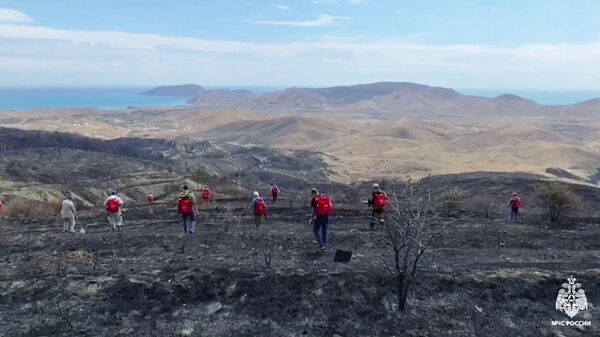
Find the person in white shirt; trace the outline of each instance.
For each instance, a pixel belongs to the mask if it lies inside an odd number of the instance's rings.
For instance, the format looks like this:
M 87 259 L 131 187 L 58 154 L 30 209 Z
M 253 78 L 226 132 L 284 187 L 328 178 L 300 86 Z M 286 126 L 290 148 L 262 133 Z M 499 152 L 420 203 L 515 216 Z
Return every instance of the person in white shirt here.
M 68 232 L 75 233 L 76 215 L 76 210 L 75 205 L 73 201 L 73 197 L 69 194 L 63 202 L 62 201 L 61 215 L 63 222 L 63 230 L 65 233 Z
M 121 208 L 123 204 L 122 199 L 117 196 L 115 191 L 111 191 L 110 196 L 105 200 L 104 205 L 108 214 L 108 219 L 111 230 L 121 230 L 123 222 Z

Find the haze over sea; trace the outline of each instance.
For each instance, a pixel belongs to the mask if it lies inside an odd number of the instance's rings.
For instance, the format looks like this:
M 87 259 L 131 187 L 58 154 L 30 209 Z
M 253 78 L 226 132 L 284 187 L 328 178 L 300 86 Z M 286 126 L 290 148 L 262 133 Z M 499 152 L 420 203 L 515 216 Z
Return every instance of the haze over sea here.
M 596 98 L 600 98 L 600 91 L 596 90 L 566 90 L 562 91 L 558 90 L 541 90 L 519 89 L 512 90 L 510 89 L 457 89 L 461 94 L 486 97 L 496 97 L 505 94 L 513 94 L 533 101 L 545 105 L 568 105 L 578 103 Z
M 0 88 L 0 110 L 28 111 L 38 109 L 92 108 L 101 109 L 125 109 L 129 107 L 169 107 L 186 105 L 187 97 L 156 96 L 144 95 L 140 94 L 152 88 L 148 87 L 103 87 L 101 88 Z M 270 87 L 236 87 L 236 89 L 247 89 L 259 94 L 282 89 Z M 205 87 L 209 89 L 219 89 L 225 87 Z
M 0 88 L 0 110 L 9 110 L 24 111 L 38 109 L 88 108 L 107 109 L 122 109 L 130 107 L 152 107 L 185 105 L 186 98 L 182 97 L 158 96 L 151 96 L 139 94 L 151 88 L 17 88 Z
M 186 97 L 152 96 L 139 94 L 151 88 L 137 88 L 0 88 L 0 110 L 7 110 L 24 111 L 40 109 L 88 108 L 105 109 L 125 109 L 131 107 L 165 107 L 186 105 Z M 456 89 L 462 94 L 486 97 L 493 97 L 507 93 L 517 95 L 545 105 L 565 105 L 577 103 L 591 99 L 600 97 L 600 91 L 585 90 L 579 91 L 532 90 L 468 89 Z M 248 87 L 231 87 L 231 89 L 247 89 L 259 94 L 282 89 L 282 88 Z

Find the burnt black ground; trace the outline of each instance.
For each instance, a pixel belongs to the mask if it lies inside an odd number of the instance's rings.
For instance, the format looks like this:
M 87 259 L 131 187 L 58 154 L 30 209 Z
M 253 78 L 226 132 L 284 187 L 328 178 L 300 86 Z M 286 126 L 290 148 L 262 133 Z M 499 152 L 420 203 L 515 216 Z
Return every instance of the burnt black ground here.
M 415 282 L 406 311 L 398 314 L 392 279 L 377 256 L 389 256 L 383 230 L 369 231 L 367 218 L 351 206 L 342 206 L 331 225 L 332 235 L 331 245 L 325 254 L 319 253 L 308 220 L 308 210 L 303 207 L 290 208 L 286 200 L 281 207 L 270 207 L 271 221 L 258 230 L 247 212 L 225 232 L 225 221 L 215 208 L 203 211 L 196 234 L 183 237 L 176 212 L 161 205 L 125 210 L 125 229 L 120 233 L 111 232 L 100 215 L 89 212 L 80 217 L 88 233 L 63 234 L 56 219 L 40 219 L 34 222 L 1 219 L 0 336 L 335 336 L 546 336 L 596 336 L 600 334 L 600 262 L 600 228 L 593 219 L 550 229 L 536 222 L 510 224 L 501 219 L 458 218 L 447 226 L 447 235 L 423 261 L 423 271 Z M 578 319 L 591 319 L 593 326 L 583 329 L 550 327 L 550 320 L 562 320 L 568 317 L 553 308 L 560 285 L 573 274 L 584 287 L 591 309 L 578 315 Z M 354 251 L 350 263 L 333 263 L 333 255 L 336 248 Z M 265 254 L 273 257 L 269 268 L 265 265 Z

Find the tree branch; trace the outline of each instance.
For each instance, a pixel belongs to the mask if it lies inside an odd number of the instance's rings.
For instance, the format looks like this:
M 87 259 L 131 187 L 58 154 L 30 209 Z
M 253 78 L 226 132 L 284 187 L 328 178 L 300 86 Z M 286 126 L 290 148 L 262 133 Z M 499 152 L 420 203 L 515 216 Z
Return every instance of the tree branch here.
M 176 251 L 168 264 L 168 267 L 170 267 L 179 253 L 180 252 Z
M 390 273 L 390 274 L 395 275 L 395 272 L 390 268 L 388 264 L 381 256 L 377 256 L 384 264 L 386 268 Z
M 71 330 L 74 330 L 74 327 L 70 321 L 62 312 L 60 305 L 60 301 L 58 299 L 56 303 L 57 307 L 59 316 L 65 320 L 69 326 Z

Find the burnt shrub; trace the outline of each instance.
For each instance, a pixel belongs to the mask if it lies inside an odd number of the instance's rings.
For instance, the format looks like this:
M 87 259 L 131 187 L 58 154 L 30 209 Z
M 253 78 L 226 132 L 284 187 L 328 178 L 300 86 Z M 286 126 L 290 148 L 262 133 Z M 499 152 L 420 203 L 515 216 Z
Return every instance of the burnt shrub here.
M 42 218 L 50 216 L 55 216 L 59 214 L 62 206 L 61 200 L 55 198 L 51 198 L 43 201 L 31 200 L 19 198 L 8 201 L 5 207 L 5 215 L 9 217 L 31 219 Z

